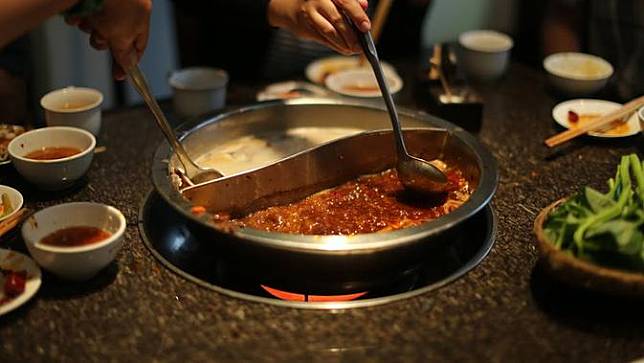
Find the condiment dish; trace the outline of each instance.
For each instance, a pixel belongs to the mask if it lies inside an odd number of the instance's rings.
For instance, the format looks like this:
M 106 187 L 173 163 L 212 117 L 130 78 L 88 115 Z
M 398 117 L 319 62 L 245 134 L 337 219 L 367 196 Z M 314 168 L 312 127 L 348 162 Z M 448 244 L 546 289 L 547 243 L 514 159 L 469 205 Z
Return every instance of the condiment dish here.
M 29 257 L 21 253 L 14 251 L 0 248 L 0 270 L 16 272 L 24 275 L 24 290 L 16 296 L 5 296 L 5 292 L 2 285 L 0 285 L 0 316 L 8 313 L 16 309 L 31 299 L 39 289 L 41 285 L 41 271 L 37 264 Z M 0 281 L 4 280 L 0 271 Z
M 29 252 L 39 265 L 58 276 L 65 279 L 80 281 L 90 279 L 106 266 L 113 261 L 122 245 L 122 237 L 126 227 L 126 221 L 122 213 L 114 207 L 97 203 L 79 202 L 58 205 L 41 210 L 28 218 L 22 226 L 22 235 Z M 90 244 L 71 247 L 63 246 L 57 246 L 43 243 L 43 239 L 70 227 L 92 227 L 97 228 L 109 234 L 106 238 Z
M 11 162 L 7 149 L 9 143 L 17 136 L 25 132 L 25 128 L 23 126 L 8 124 L 0 124 L 0 166 L 7 164 Z
M 7 214 L 0 213 L 0 222 L 9 218 L 18 212 L 22 208 L 24 200 L 22 194 L 17 190 L 8 186 L 0 185 L 0 203 L 2 203 L 2 195 L 5 194 L 9 200 L 10 204 L 11 211 Z
M 87 172 L 92 161 L 96 142 L 95 137 L 89 132 L 82 129 L 70 127 L 47 127 L 27 132 L 13 139 L 8 148 L 8 152 L 17 171 L 29 182 L 45 190 L 60 190 L 70 187 Z M 49 148 L 61 148 L 61 147 L 77 149 L 78 153 L 70 156 L 49 160 L 39 160 L 27 157 L 32 152 Z
M 611 295 L 644 297 L 644 274 L 600 266 L 576 257 L 557 248 L 548 239 L 544 230 L 544 224 L 551 212 L 561 204 L 567 200 L 564 198 L 553 203 L 543 209 L 536 218 L 534 224 L 534 232 L 537 238 L 537 246 L 545 271 L 555 278 L 568 284 Z
M 368 98 L 381 97 L 381 92 L 373 72 L 371 69 L 349 69 L 332 74 L 326 77 L 325 83 L 326 87 L 337 93 L 347 96 Z M 399 92 L 403 86 L 403 82 L 399 75 L 391 71 L 383 70 L 384 75 L 389 89 L 392 94 Z
M 354 56 L 331 56 L 314 61 L 308 65 L 305 71 L 305 74 L 308 80 L 317 84 L 324 85 L 327 77 L 335 73 L 352 69 L 363 69 L 370 70 L 371 68 L 368 62 L 362 60 L 358 57 Z M 397 73 L 394 67 L 387 62 L 381 61 L 381 65 L 385 73 Z
M 554 89 L 568 96 L 585 96 L 593 94 L 601 90 L 606 84 L 614 72 L 612 65 L 602 58 L 590 54 L 570 52 L 552 54 L 544 59 L 543 66 L 548 74 L 548 80 Z
M 580 124 L 584 122 L 587 117 L 598 117 L 619 109 L 622 105 L 618 103 L 614 102 L 596 99 L 574 99 L 559 103 L 553 108 L 552 113 L 553 119 L 561 126 L 568 129 L 575 127 L 574 123 Z M 588 132 L 590 136 L 602 138 L 616 138 L 632 136 L 640 132 L 640 123 L 636 114 L 632 114 L 625 123 L 616 122 L 616 127 L 605 130 Z M 570 121 L 570 112 L 574 113 L 578 119 L 575 123 Z

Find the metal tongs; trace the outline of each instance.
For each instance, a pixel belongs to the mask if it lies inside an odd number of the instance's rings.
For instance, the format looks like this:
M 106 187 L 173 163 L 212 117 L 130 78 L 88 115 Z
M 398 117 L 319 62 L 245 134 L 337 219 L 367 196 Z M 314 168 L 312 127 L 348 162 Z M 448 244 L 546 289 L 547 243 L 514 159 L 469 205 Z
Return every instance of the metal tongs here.
M 176 154 L 183 167 L 183 170 L 190 183 L 197 184 L 220 178 L 224 175 L 212 168 L 203 168 L 199 166 L 192 160 L 172 129 L 164 114 L 150 90 L 145 77 L 136 62 L 134 61 L 131 66 L 126 69 L 127 74 L 134 87 L 142 97 L 155 118 L 157 124 Z

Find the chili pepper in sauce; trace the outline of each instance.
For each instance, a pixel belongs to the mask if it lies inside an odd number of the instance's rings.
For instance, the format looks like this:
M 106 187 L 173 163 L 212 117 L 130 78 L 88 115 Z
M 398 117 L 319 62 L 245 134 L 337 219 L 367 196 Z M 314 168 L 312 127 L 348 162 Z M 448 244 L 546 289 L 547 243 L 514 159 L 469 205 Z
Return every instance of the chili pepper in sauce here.
M 5 279 L 4 288 L 4 294 L 10 297 L 14 297 L 20 295 L 25 290 L 26 280 L 26 272 L 22 271 L 21 272 L 9 271 Z
M 575 112 L 571 110 L 569 110 L 568 113 L 568 121 L 571 123 L 575 123 L 579 121 L 579 115 Z

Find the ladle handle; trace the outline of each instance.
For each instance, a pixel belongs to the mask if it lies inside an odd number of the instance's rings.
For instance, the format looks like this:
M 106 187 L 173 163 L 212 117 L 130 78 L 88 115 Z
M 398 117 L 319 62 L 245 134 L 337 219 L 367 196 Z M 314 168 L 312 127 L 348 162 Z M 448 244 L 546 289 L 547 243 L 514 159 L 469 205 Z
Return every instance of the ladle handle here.
M 346 15 L 345 17 L 352 26 L 355 32 L 359 42 L 367 59 L 372 67 L 374 73 L 383 97 L 389 114 L 393 130 L 395 134 L 395 141 L 399 154 L 403 153 L 408 156 L 408 153 L 403 140 L 403 136 L 401 126 L 396 108 L 391 94 L 387 85 L 374 42 L 370 32 L 362 32 Z
M 198 172 L 198 168 L 188 155 L 183 146 L 179 141 L 176 136 L 159 105 L 151 93 L 145 77 L 137 64 L 133 62 L 133 66 L 128 67 L 127 73 L 134 87 L 142 97 L 153 114 L 157 124 L 177 154 L 179 160 L 182 164 L 188 177 L 190 177 Z

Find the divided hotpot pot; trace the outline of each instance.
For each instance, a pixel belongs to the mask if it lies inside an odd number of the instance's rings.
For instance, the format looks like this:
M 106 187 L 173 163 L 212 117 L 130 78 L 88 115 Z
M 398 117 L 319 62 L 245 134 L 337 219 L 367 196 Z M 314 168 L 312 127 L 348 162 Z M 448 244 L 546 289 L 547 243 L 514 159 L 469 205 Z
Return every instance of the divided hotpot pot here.
M 268 232 L 247 228 L 224 232 L 212 226 L 206 217 L 193 215 L 190 210 L 192 206 L 180 193 L 172 182 L 168 172 L 177 164 L 168 145 L 164 143 L 157 149 L 152 168 L 154 186 L 163 199 L 183 217 L 191 233 L 214 255 L 226 260 L 226 266 L 234 266 L 234 272 L 259 283 L 290 291 L 305 291 L 318 294 L 334 294 L 340 292 L 363 291 L 395 281 L 405 274 L 410 273 L 433 248 L 440 248 L 453 241 L 462 223 L 483 209 L 490 201 L 496 189 L 498 173 L 495 159 L 479 141 L 461 128 L 425 113 L 401 109 L 400 114 L 403 128 L 427 128 L 427 143 L 417 140 L 409 145 L 410 153 L 429 158 L 438 157 L 450 164 L 457 164 L 475 190 L 467 202 L 452 213 L 419 226 L 396 231 L 348 236 L 307 236 Z M 386 110 L 378 105 L 339 100 L 302 98 L 293 100 L 267 102 L 237 109 L 206 120 L 183 125 L 177 131 L 190 155 L 197 158 L 226 141 L 257 133 L 303 127 L 344 127 L 371 130 L 389 129 L 390 125 Z M 395 151 L 392 145 L 382 145 L 383 150 Z

